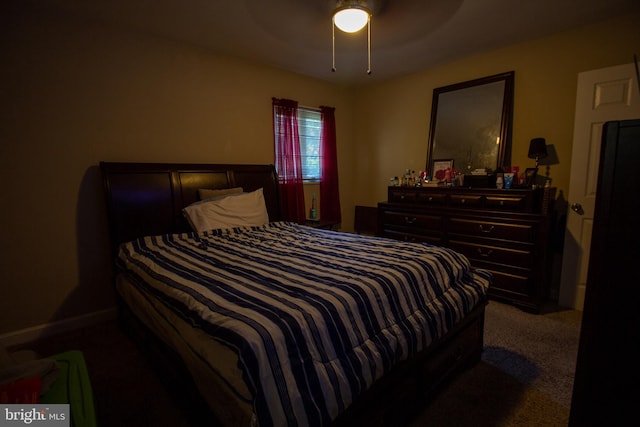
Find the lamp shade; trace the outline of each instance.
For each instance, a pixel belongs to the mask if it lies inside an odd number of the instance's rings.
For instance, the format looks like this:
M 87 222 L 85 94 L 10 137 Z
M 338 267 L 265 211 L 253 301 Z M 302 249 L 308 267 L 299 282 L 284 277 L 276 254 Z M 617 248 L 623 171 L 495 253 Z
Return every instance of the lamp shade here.
M 539 159 L 547 157 L 547 151 L 546 142 L 544 138 L 535 138 L 530 141 L 529 151 L 528 152 L 528 157 L 532 159 Z
M 336 26 L 341 30 L 348 33 L 356 32 L 362 29 L 367 24 L 369 17 L 369 13 L 365 9 L 358 7 L 349 7 L 336 11 L 333 18 Z

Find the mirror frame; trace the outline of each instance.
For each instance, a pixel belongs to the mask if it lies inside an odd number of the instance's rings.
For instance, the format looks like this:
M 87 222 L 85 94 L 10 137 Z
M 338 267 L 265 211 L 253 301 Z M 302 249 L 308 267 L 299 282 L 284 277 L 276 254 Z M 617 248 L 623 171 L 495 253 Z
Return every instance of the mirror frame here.
M 503 73 L 436 88 L 433 91 L 430 128 L 426 162 L 426 169 L 430 175 L 434 173 L 432 169 L 434 159 L 433 157 L 433 147 L 438 118 L 437 114 L 440 95 L 470 88 L 502 81 L 505 83 L 504 87 L 503 100 L 501 108 L 500 139 L 497 155 L 496 163 L 493 168 L 494 170 L 505 165 L 510 162 L 511 150 L 511 135 L 513 115 L 514 82 L 515 76 L 515 72 L 512 71 Z M 454 164 L 454 168 L 461 169 L 459 165 Z M 464 116 L 458 120 L 462 123 L 464 120 Z

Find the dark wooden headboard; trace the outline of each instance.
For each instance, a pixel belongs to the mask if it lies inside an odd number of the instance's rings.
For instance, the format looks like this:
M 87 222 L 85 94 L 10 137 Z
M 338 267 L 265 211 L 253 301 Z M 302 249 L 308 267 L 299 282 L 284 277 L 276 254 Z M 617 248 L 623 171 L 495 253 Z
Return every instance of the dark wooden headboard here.
M 107 204 L 107 209 L 112 249 L 116 250 L 120 244 L 143 236 L 192 231 L 182 213 L 183 208 L 198 200 L 198 188 L 219 189 L 237 187 L 242 187 L 245 192 L 254 191 L 262 187 L 270 222 L 281 220 L 277 175 L 274 165 L 217 164 L 143 163 L 132 163 L 100 162 Z

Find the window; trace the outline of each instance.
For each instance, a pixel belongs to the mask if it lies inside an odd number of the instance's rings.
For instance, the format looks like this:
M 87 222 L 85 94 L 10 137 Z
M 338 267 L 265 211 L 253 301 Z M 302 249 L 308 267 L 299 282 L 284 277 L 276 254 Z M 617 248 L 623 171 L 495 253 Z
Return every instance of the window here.
M 321 125 L 321 114 L 319 110 L 302 107 L 298 107 L 297 111 L 299 140 L 300 144 L 300 152 L 302 167 L 302 177 L 304 182 L 320 182 L 320 147 Z
M 301 107 L 298 108 L 298 128 L 299 134 L 303 176 L 303 181 L 320 181 L 320 147 L 321 125 L 321 115 L 319 111 Z
M 317 109 L 299 107 L 297 101 L 285 99 L 272 98 L 273 103 L 275 163 L 279 178 L 283 218 L 291 221 L 304 222 L 305 218 L 304 192 L 303 183 L 308 182 L 318 183 L 320 192 L 320 209 L 324 218 L 339 222 L 341 218 L 338 184 L 335 115 L 335 107 L 322 106 Z

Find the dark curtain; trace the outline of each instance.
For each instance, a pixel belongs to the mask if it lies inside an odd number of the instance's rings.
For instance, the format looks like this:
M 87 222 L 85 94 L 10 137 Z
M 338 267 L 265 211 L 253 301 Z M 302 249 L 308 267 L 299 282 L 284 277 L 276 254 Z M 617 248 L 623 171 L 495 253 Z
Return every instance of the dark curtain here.
M 273 98 L 275 153 L 275 164 L 278 174 L 282 220 L 300 223 L 305 222 L 305 211 L 302 166 L 298 128 L 297 111 L 298 105 L 297 101 Z
M 332 107 L 320 106 L 321 115 L 320 159 L 321 163 L 320 180 L 320 211 L 322 219 L 332 221 L 341 222 L 341 212 L 339 194 L 338 173 L 336 135 L 335 116 L 335 108 Z

